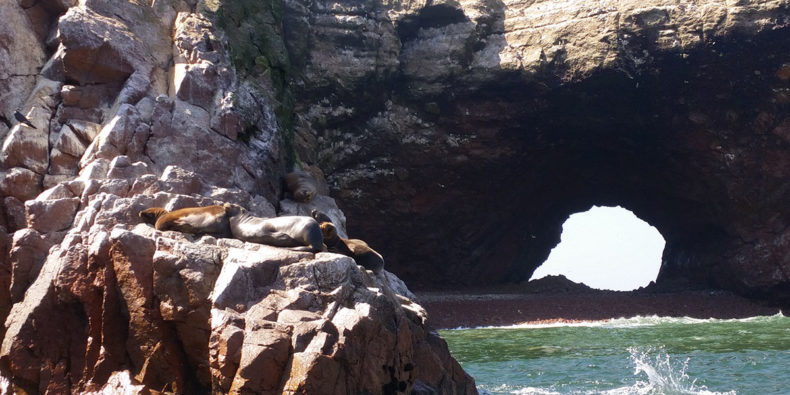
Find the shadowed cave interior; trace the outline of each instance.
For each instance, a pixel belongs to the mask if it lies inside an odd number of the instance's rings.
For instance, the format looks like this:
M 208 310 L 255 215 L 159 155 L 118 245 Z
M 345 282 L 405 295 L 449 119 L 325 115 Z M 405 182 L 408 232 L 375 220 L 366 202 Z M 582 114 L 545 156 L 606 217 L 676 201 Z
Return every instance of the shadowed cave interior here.
M 774 297 L 788 301 L 784 284 L 750 277 L 755 265 L 776 265 L 782 251 L 758 251 L 754 243 L 768 228 L 782 226 L 785 214 L 777 210 L 786 187 L 783 154 L 789 144 L 774 132 L 788 106 L 787 82 L 773 77 L 783 61 L 776 55 L 787 45 L 780 32 L 768 32 L 757 41 L 733 39 L 726 45 L 703 47 L 688 56 L 663 55 L 655 60 L 655 68 L 641 74 L 607 68 L 579 82 L 568 83 L 554 76 L 562 74 L 552 69 L 532 80 L 501 72 L 501 79 L 471 93 L 462 86 L 434 97 L 421 108 L 440 108 L 419 114 L 434 123 L 434 141 L 430 146 L 393 145 L 385 134 L 364 141 L 371 153 L 385 146 L 394 174 L 377 179 L 373 186 L 348 181 L 344 188 L 365 189 L 365 197 L 351 196 L 335 188 L 341 208 L 347 213 L 349 233 L 363 236 L 386 257 L 387 267 L 416 289 L 460 288 L 475 285 L 491 285 L 526 281 L 560 241 L 561 225 L 570 214 L 598 206 L 622 205 L 658 229 L 667 241 L 658 283 L 677 279 L 697 285 L 732 290 L 751 297 Z M 353 167 L 356 163 L 329 165 L 329 175 Z M 405 91 L 394 96 L 421 111 Z M 760 59 L 741 57 L 747 51 L 769 54 Z

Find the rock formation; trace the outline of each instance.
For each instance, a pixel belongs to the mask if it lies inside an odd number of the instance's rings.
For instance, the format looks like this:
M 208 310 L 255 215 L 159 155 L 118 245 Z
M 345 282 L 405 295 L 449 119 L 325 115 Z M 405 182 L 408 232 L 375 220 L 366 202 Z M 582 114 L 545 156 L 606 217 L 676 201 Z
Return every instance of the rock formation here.
M 0 316 L 5 324 L 0 331 L 0 392 L 41 393 L 392 393 L 407 392 L 476 393 L 474 382 L 450 355 L 445 343 L 426 323 L 426 315 L 404 283 L 388 271 L 374 275 L 339 254 L 296 252 L 237 240 L 157 231 L 140 221 L 137 212 L 154 205 L 172 209 L 229 202 L 243 206 L 255 215 L 306 214 L 316 207 L 330 215 L 342 229 L 346 220 L 323 184 L 322 195 L 307 204 L 279 200 L 287 162 L 295 160 L 284 110 L 289 104 L 279 75 L 234 63 L 239 60 L 272 65 L 266 58 L 235 57 L 227 45 L 233 30 L 220 3 L 185 0 L 126 2 L 58 0 L 21 0 L 1 3 L 0 55 L 0 113 L 12 126 L 1 123 L 0 178 Z M 19 107 L 36 128 L 13 122 L 13 110 Z
M 789 1 L 528 1 L 518 0 L 358 1 L 158 0 L 150 2 L 51 0 L 19 0 L 1 2 L 0 51 L 0 198 L 0 317 L 5 320 L 0 358 L 0 382 L 28 392 L 266 392 L 474 393 L 473 381 L 450 356 L 443 341 L 424 324 L 425 315 L 403 283 L 387 271 L 373 276 L 339 255 L 298 253 L 230 240 L 159 233 L 138 222 L 137 211 L 155 205 L 171 209 L 228 202 L 242 205 L 256 215 L 328 213 L 343 237 L 362 237 L 386 257 L 387 268 L 413 286 L 493 284 L 526 280 L 558 241 L 564 218 L 593 205 L 622 205 L 657 227 L 667 241 L 659 282 L 680 278 L 790 305 L 790 117 Z M 329 185 L 309 204 L 282 200 L 281 177 L 296 164 Z M 18 107 L 36 128 L 13 122 L 13 110 Z
M 388 267 L 412 286 L 426 287 L 496 283 L 526 281 L 558 242 L 562 224 L 569 215 L 597 205 L 621 205 L 658 228 L 667 241 L 659 281 L 680 278 L 790 305 L 790 187 L 790 145 L 787 110 L 790 105 L 790 6 L 787 1 L 539 1 L 501 0 L 340 2 L 288 1 L 283 14 L 287 49 L 292 56 L 295 127 L 301 158 L 317 163 L 326 174 L 333 194 L 347 216 L 349 234 L 361 234 L 387 258 Z

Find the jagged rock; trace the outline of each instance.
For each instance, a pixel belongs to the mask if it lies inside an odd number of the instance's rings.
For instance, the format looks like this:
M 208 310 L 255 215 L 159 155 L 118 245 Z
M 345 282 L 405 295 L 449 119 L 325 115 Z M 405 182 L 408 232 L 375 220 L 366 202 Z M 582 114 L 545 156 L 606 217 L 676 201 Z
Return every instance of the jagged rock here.
M 134 138 L 140 121 L 139 114 L 134 106 L 127 104 L 122 104 L 119 108 L 116 114 L 101 130 L 99 134 L 88 147 L 80 162 L 80 166 L 84 167 L 96 158 L 111 160 L 117 156 L 128 154 L 128 149 Z
M 14 305 L 8 319 L 8 331 L 0 356 L 21 388 L 62 388 L 79 392 L 99 389 L 129 360 L 132 379 L 149 389 L 164 388 L 180 393 L 196 391 L 200 387 L 220 392 L 237 391 L 280 392 L 289 388 L 301 390 L 328 388 L 324 378 L 337 370 L 346 359 L 386 369 L 370 371 L 359 369 L 349 375 L 339 376 L 330 393 L 376 391 L 398 379 L 408 388 L 421 381 L 435 389 L 452 381 L 462 393 L 472 391 L 471 379 L 438 365 L 414 365 L 415 347 L 429 347 L 428 354 L 440 358 L 448 352 L 427 343 L 428 329 L 423 326 L 425 316 L 406 312 L 386 277 L 376 277 L 355 264 L 349 257 L 325 253 L 315 254 L 206 236 L 198 239 L 175 232 L 157 232 L 134 216 L 139 207 L 151 204 L 158 198 L 142 195 L 129 199 L 99 193 L 78 217 L 87 216 L 87 210 L 95 210 L 98 215 L 73 230 L 54 248 L 21 302 Z M 65 356 L 82 374 L 67 381 L 59 361 Z M 392 344 L 397 336 L 400 345 L 371 352 L 366 345 L 373 343 Z M 68 312 L 75 308 L 86 312 L 88 320 L 77 320 Z M 58 340 L 45 344 L 34 342 L 42 336 L 55 336 Z M 302 370 L 287 362 L 292 359 L 300 361 Z M 57 319 L 60 325 L 44 325 L 50 319 Z M 31 230 L 25 230 L 29 238 L 38 234 Z M 357 311 L 343 306 L 363 306 Z
M 147 71 L 136 70 L 125 82 L 125 83 L 117 97 L 116 102 L 122 104 L 135 104 L 145 96 L 151 87 L 152 83 Z
M 84 395 L 136 395 L 144 393 L 148 391 L 144 385 L 140 384 L 130 376 L 129 371 L 125 370 L 123 371 L 113 372 L 105 384 L 100 388 L 94 391 L 85 392 Z
M 79 197 L 82 193 L 86 183 L 82 181 L 70 181 L 68 182 L 59 183 L 43 192 L 37 196 L 37 200 L 49 200 Z
M 27 288 L 36 278 L 43 263 L 46 258 L 50 248 L 59 241 L 53 240 L 33 229 L 23 229 L 14 233 L 10 247 L 8 258 L 11 266 L 10 299 L 13 303 L 21 301 Z
M 388 267 L 413 286 L 491 284 L 527 280 L 558 242 L 562 223 L 567 216 L 595 205 L 622 205 L 657 227 L 667 241 L 659 281 L 679 277 L 789 304 L 786 231 L 790 218 L 786 213 L 788 152 L 784 131 L 788 96 L 786 4 L 751 1 L 728 3 L 705 1 L 690 5 L 661 2 L 625 1 L 571 2 L 480 1 L 391 3 L 375 8 L 351 0 L 327 4 L 289 0 L 283 12 L 284 40 L 296 74 L 293 87 L 298 156 L 324 169 L 333 195 L 350 219 L 348 232 L 382 248 Z M 344 50 L 331 50 L 341 41 Z
M 152 174 L 152 172 L 147 164 L 143 162 L 136 162 L 132 163 L 129 157 L 123 155 L 121 156 L 117 156 L 110 162 L 107 174 L 107 178 L 112 179 L 135 179 L 147 174 Z
M 44 200 L 30 200 L 25 203 L 28 227 L 36 230 L 42 233 L 46 233 L 66 230 L 71 227 L 75 215 L 80 205 L 80 199 L 76 198 L 64 198 L 66 199 Z
M 12 272 L 12 267 L 9 256 L 9 252 L 11 248 L 12 238 L 3 227 L 0 231 L 0 318 L 4 319 L 8 314 L 13 303 L 11 296 Z M 0 336 L 4 336 L 5 332 L 5 326 L 0 326 Z
M 58 53 L 62 59 L 65 78 L 78 81 L 81 85 L 124 81 L 137 70 L 151 70 L 150 54 L 144 44 L 119 20 L 102 15 L 89 8 L 77 6 L 69 9 L 59 22 L 59 35 L 62 49 Z
M 0 193 L 4 196 L 12 196 L 21 201 L 25 201 L 36 197 L 42 190 L 41 184 L 42 180 L 42 176 L 28 169 L 19 167 L 15 167 L 8 170 L 2 174 L 2 180 L 0 180 Z
M 202 184 L 198 176 L 194 173 L 183 169 L 177 166 L 173 166 L 171 165 L 164 169 L 160 178 L 162 182 L 167 184 L 169 188 L 168 188 L 167 192 L 188 195 L 200 192 L 202 188 Z
M 176 164 L 185 169 L 200 174 L 204 182 L 222 187 L 238 187 L 245 190 L 254 190 L 256 183 L 254 176 L 241 166 L 247 154 L 238 143 L 234 143 L 212 131 L 209 126 L 210 114 L 200 107 L 176 99 L 173 108 L 173 112 L 170 119 L 163 105 L 159 105 L 154 111 L 151 133 L 147 147 L 147 153 L 153 162 L 162 167 L 172 164 Z
M 0 115 L 9 120 L 13 120 L 12 112 L 23 104 L 31 90 L 35 86 L 38 69 L 46 62 L 44 47 L 37 37 L 22 8 L 12 1 L 5 1 L 0 4 L 0 15 L 3 15 L 3 22 L 0 26 L 0 46 L 6 49 L 0 53 Z
M 20 123 L 16 125 L 11 129 L 2 146 L 0 153 L 0 162 L 5 168 L 18 167 L 23 167 L 42 175 L 47 172 L 48 162 L 48 124 L 38 121 L 42 119 L 49 119 L 49 113 L 45 110 L 39 107 L 34 107 L 31 111 L 27 113 L 27 118 L 35 121 L 38 126 L 34 129 Z
M 91 180 L 96 180 L 105 178 L 109 167 L 109 162 L 105 159 L 98 159 L 93 161 L 80 171 L 79 175 L 79 179 L 84 181 Z
M 99 125 L 89 122 L 72 120 L 68 123 L 63 125 L 54 139 L 55 140 L 50 156 L 50 164 L 49 173 L 55 175 L 75 175 L 78 171 L 79 160 L 83 155 L 89 143 L 99 132 Z
M 3 203 L 5 211 L 5 216 L 7 220 L 8 230 L 11 231 L 27 227 L 27 222 L 24 203 L 18 199 L 12 196 L 4 198 Z
M 211 120 L 211 128 L 215 131 L 235 141 L 243 131 L 244 127 L 244 120 L 237 110 L 231 93 L 227 93 L 224 97 L 221 98 L 219 104 L 212 115 Z

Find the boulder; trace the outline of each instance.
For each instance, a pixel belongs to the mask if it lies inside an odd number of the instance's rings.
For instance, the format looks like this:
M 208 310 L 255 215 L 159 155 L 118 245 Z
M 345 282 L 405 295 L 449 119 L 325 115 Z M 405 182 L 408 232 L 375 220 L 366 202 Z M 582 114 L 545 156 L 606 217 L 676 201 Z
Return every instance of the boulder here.
M 139 208 L 154 205 L 170 206 L 146 194 L 124 199 L 100 192 L 78 216 L 80 224 L 53 248 L 22 300 L 13 306 L 0 358 L 21 388 L 65 388 L 73 392 L 97 391 L 122 382 L 147 390 L 166 388 L 175 392 L 267 392 L 327 390 L 331 393 L 374 392 L 386 386 L 408 389 L 423 384 L 437 391 L 451 387 L 455 393 L 473 393 L 473 380 L 452 368 L 454 361 L 444 366 L 417 364 L 417 358 L 425 353 L 435 360 L 449 354 L 444 346 L 431 343 L 424 310 L 404 308 L 404 296 L 387 275 L 374 275 L 355 264 L 349 257 L 326 253 L 315 254 L 207 236 L 199 238 L 174 232 L 158 232 L 135 216 Z M 60 362 L 64 355 L 81 374 L 76 380 L 66 380 Z M 31 240 L 46 245 L 36 230 L 26 230 L 14 239 Z M 58 335 L 56 342 L 40 343 L 34 340 L 46 335 Z M 85 312 L 87 319 L 77 319 L 70 313 L 74 308 Z M 335 377 L 336 386 L 327 388 L 326 377 Z M 31 251 L 38 260 L 47 255 L 36 249 Z M 14 247 L 14 256 L 21 257 L 21 247 Z M 85 220 L 88 210 L 96 210 L 91 219 Z M 50 319 L 59 320 L 60 325 L 46 325 Z
M 0 182 L 0 193 L 3 196 L 11 196 L 21 201 L 24 201 L 35 198 L 42 190 L 41 184 L 42 180 L 42 176 L 26 168 L 18 167 L 14 167 L 3 173 Z
M 37 37 L 22 8 L 14 1 L 4 1 L 0 6 L 0 15 L 3 15 L 3 23 L 0 27 L 0 46 L 6 49 L 0 53 L 0 116 L 13 122 L 13 111 L 27 100 L 27 96 L 36 84 L 36 74 L 46 61 L 45 49 L 42 42 Z
M 14 126 L 6 137 L 0 150 L 0 162 L 5 168 L 18 167 L 23 167 L 41 175 L 45 174 L 49 163 L 48 140 L 48 122 L 50 115 L 49 111 L 39 107 L 33 107 L 25 116 L 37 125 L 35 129 L 20 123 Z
M 107 17 L 85 7 L 72 7 L 60 18 L 59 25 L 60 46 L 64 49 L 57 51 L 63 66 L 65 78 L 76 81 L 82 85 L 125 81 L 136 70 L 151 70 L 150 55 L 144 43 L 119 19 Z
M 80 198 L 62 198 L 64 199 L 46 200 L 30 200 L 25 203 L 28 227 L 36 230 L 42 233 L 46 233 L 66 230 L 71 227 L 76 213 L 80 205 Z
M 97 158 L 111 160 L 118 156 L 127 154 L 140 125 L 139 113 L 134 106 L 127 104 L 122 104 L 119 108 L 114 117 L 102 128 L 98 135 L 87 148 L 80 162 L 80 166 L 84 168 L 89 163 Z M 147 131 L 141 131 L 141 133 L 145 133 L 147 138 Z

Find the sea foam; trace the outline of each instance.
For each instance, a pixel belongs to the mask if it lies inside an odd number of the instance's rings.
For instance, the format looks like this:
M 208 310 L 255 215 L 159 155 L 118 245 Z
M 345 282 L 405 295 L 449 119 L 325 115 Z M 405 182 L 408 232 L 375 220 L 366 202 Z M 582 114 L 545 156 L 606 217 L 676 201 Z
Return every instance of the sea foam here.
M 629 318 L 619 318 L 603 320 L 589 321 L 574 321 L 572 322 L 562 321 L 543 323 L 528 323 L 500 326 L 458 327 L 446 330 L 492 329 L 518 329 L 541 328 L 576 327 L 628 328 L 672 324 L 694 324 L 717 323 L 767 321 L 774 319 L 788 318 L 781 312 L 771 316 L 759 316 L 736 319 L 724 319 L 710 318 L 704 319 L 688 317 L 643 316 L 637 316 Z

